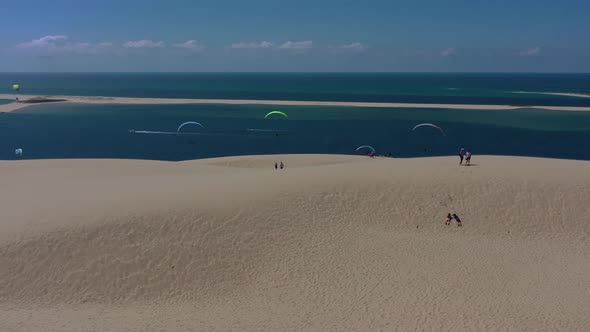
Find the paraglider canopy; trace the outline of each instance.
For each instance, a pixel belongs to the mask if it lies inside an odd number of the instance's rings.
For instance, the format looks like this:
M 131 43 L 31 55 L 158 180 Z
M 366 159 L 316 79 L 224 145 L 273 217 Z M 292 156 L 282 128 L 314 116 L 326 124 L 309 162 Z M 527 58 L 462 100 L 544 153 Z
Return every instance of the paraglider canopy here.
M 376 152 L 376 151 L 372 146 L 366 145 L 361 145 L 363 146 L 359 146 L 356 150 L 357 152 L 361 150 L 366 149 L 370 150 L 370 154 L 371 153 L 375 154 Z
M 18 156 L 22 156 L 23 152 L 24 151 L 20 148 L 16 149 L 15 150 L 15 155 Z
M 414 131 L 418 128 L 423 127 L 431 127 L 437 129 L 443 136 L 447 136 L 446 135 L 442 128 L 434 124 L 430 123 L 423 123 L 419 124 L 414 127 L 413 127 L 412 131 Z
M 202 127 L 200 128 L 204 128 L 205 127 L 201 124 L 197 122 L 192 121 L 188 121 L 183 123 L 177 128 L 177 132 L 180 132 L 181 128 L 187 125 L 196 125 Z
M 266 114 L 264 118 L 265 118 L 265 119 L 274 114 L 282 115 L 283 117 L 288 118 L 288 115 L 285 113 L 281 111 L 277 111 L 276 110 L 272 111 Z
M 13 84 L 12 87 L 13 90 L 18 92 L 20 89 L 20 85 L 18 84 Z

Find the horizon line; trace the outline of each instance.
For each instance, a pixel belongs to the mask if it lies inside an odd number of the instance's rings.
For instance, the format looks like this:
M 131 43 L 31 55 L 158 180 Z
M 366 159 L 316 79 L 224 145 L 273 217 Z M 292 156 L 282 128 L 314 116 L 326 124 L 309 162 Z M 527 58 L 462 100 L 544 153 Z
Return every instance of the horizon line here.
M 585 75 L 590 73 L 590 72 L 552 71 L 543 72 L 535 71 L 0 71 L 0 74 L 574 74 Z

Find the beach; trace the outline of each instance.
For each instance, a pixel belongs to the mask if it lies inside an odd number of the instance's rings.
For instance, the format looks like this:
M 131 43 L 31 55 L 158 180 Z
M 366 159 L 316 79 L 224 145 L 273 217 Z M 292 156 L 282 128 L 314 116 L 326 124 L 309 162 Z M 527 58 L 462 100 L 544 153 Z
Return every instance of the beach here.
M 578 106 L 541 106 L 490 105 L 460 104 L 417 103 L 362 102 L 318 101 L 271 100 L 216 99 L 192 99 L 170 98 L 141 98 L 119 97 L 85 96 L 51 96 L 51 98 L 64 99 L 67 101 L 57 103 L 100 104 L 122 104 L 147 105 L 212 104 L 249 105 L 303 106 L 353 107 L 374 108 L 418 108 L 472 110 L 502 110 L 537 109 L 557 111 L 580 112 L 586 112 L 590 111 L 590 107 Z M 0 111 L 4 112 L 8 112 L 23 108 L 22 103 L 16 103 L 14 104 L 0 105 Z M 16 99 L 17 97 L 23 100 L 30 98 L 43 98 L 45 97 L 6 94 L 0 94 L 0 99 Z
M 404 159 L 338 155 L 283 155 L 229 157 L 178 162 L 104 159 L 71 159 L 0 161 L 0 208 L 3 216 L 0 222 L 0 330 L 90 330 L 113 331 L 180 330 L 260 331 L 405 330 L 468 331 L 481 330 L 590 330 L 590 241 L 590 190 L 590 161 L 492 156 L 475 156 L 471 167 L 459 166 L 457 157 L 439 157 Z M 444 225 L 446 213 L 457 213 L 464 225 Z M 274 162 L 284 161 L 285 170 L 274 170 Z

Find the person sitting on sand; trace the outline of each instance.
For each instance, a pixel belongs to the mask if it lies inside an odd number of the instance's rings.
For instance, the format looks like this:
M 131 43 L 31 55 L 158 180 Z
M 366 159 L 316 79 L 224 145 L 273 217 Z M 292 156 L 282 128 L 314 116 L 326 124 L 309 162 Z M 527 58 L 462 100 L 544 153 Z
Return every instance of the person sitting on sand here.
M 282 161 L 280 163 L 280 169 L 283 169 L 284 167 L 284 165 Z
M 471 150 L 467 150 L 467 152 L 465 154 L 465 165 L 470 165 L 471 157 L 472 155 Z
M 450 225 L 451 222 L 453 218 L 451 214 L 449 212 L 446 219 L 445 225 Z
M 458 215 L 454 213 L 452 216 L 454 220 L 455 219 L 457 221 L 457 225 L 458 227 L 462 227 L 462 224 L 461 220 Z
M 459 152 L 460 161 L 460 165 L 464 164 L 463 163 L 464 158 L 465 154 L 465 149 L 463 148 L 461 148 Z

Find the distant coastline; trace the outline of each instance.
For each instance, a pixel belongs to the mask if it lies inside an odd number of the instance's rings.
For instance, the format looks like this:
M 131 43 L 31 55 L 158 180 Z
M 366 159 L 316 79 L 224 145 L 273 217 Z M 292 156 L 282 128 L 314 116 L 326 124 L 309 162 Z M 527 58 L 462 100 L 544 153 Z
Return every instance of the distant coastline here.
M 513 93 L 524 94 L 540 94 L 545 95 L 562 96 L 567 97 L 586 98 L 590 98 L 590 93 L 570 93 L 550 92 L 540 92 L 518 91 Z
M 244 105 L 265 105 L 288 106 L 317 106 L 340 107 L 388 108 L 423 108 L 446 109 L 481 110 L 500 110 L 539 109 L 557 111 L 584 112 L 590 111 L 590 107 L 564 106 L 545 106 L 533 105 L 529 106 L 497 105 L 455 104 L 425 103 L 400 103 L 378 102 L 347 102 L 325 101 L 304 101 L 282 100 L 256 100 L 222 99 L 191 99 L 169 98 L 141 98 L 90 96 L 50 96 L 46 97 L 8 94 L 0 94 L 0 99 L 16 100 L 17 97 L 22 101 L 10 104 L 0 105 L 0 112 L 10 112 L 28 106 L 45 102 L 62 103 L 99 104 L 131 104 L 160 105 L 183 104 L 221 104 Z

